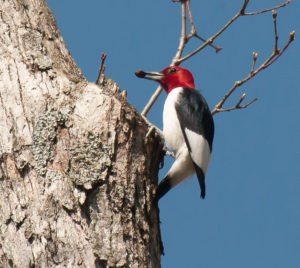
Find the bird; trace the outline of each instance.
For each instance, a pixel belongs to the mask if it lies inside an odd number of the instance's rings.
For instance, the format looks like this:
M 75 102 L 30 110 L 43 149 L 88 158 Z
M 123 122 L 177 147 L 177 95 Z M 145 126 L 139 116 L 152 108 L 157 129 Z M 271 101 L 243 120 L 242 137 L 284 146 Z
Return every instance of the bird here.
M 141 70 L 134 72 L 137 77 L 153 80 L 159 82 L 163 89 L 166 91 L 167 95 L 164 105 L 163 114 L 163 135 L 167 148 L 172 149 L 175 160 L 172 166 L 158 186 L 155 194 L 154 201 L 157 202 L 172 188 L 186 178 L 191 176 L 196 173 L 200 187 L 200 195 L 203 200 L 206 194 L 205 177 L 211 157 L 214 133 L 214 122 L 208 105 L 205 99 L 195 87 L 193 76 L 189 70 L 178 66 L 170 66 L 159 72 L 148 72 Z

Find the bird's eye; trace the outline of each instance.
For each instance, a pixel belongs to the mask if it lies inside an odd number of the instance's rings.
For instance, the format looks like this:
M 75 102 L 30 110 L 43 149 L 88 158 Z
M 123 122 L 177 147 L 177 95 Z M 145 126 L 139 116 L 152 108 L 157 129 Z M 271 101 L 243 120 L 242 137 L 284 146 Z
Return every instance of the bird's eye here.
M 175 68 L 171 68 L 170 70 L 169 68 L 169 73 L 176 73 L 177 71 L 177 69 Z

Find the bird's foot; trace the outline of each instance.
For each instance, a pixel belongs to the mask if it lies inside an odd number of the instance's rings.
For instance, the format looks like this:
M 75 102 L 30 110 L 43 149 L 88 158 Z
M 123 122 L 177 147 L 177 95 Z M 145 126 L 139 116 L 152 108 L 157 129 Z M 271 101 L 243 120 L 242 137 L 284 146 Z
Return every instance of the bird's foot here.
M 163 149 L 165 152 L 165 154 L 175 159 L 175 155 L 174 152 L 170 151 L 168 151 L 166 145 Z
M 148 121 L 148 119 L 144 116 L 142 116 L 147 123 L 149 128 L 147 134 L 146 133 L 146 138 L 147 138 L 153 133 L 157 136 L 159 136 L 164 142 L 164 136 L 162 130 L 161 130 L 157 127 Z

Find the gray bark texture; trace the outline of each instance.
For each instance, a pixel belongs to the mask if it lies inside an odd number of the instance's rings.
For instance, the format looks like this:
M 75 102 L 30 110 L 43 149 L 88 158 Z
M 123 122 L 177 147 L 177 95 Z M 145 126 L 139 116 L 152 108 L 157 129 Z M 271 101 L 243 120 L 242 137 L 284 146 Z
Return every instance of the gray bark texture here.
M 146 137 L 149 126 L 136 110 L 128 104 L 115 83 L 110 79 L 103 77 L 101 87 L 86 81 L 70 55 L 58 30 L 55 21 L 44 0 L 0 0 L 0 178 L 0 267 L 160 267 L 160 237 L 157 208 L 153 207 L 151 202 L 157 183 L 158 166 L 162 158 L 162 139 L 154 132 Z

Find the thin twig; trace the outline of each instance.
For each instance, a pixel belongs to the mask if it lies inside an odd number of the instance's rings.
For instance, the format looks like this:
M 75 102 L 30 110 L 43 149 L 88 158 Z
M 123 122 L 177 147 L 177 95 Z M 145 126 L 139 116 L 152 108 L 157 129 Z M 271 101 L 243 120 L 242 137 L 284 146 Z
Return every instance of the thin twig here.
M 217 53 L 224 48 L 221 48 L 223 47 L 212 45 L 214 44 L 210 43 L 208 45 L 213 48 L 214 48 L 216 53 Z M 196 33 L 194 35 L 195 37 L 203 42 L 207 42 L 207 40 L 201 37 Z
M 211 37 L 204 43 L 196 49 L 187 55 L 178 60 L 177 64 L 179 64 L 188 59 L 203 49 L 208 45 L 210 44 L 221 34 L 237 19 L 241 16 L 242 16 L 244 11 L 248 4 L 248 0 L 245 0 L 242 7 L 223 27 L 215 34 Z
M 246 95 L 244 92 L 241 97 L 240 98 L 240 99 L 235 106 L 236 107 L 240 107 L 240 105 L 243 101 L 245 99 Z
M 259 99 L 255 98 L 251 100 L 251 101 L 243 105 L 241 105 L 241 104 L 245 98 L 247 94 L 243 93 L 240 99 L 235 106 L 228 108 L 221 108 L 219 109 L 214 113 L 219 112 L 227 112 L 239 109 L 244 109 L 246 108 L 253 103 Z
M 275 62 L 285 51 L 288 47 L 293 40 L 294 42 L 294 39 L 295 31 L 292 31 L 289 35 L 289 39 L 287 43 L 285 45 L 282 50 L 280 50 L 277 54 L 275 58 L 273 54 L 271 61 L 269 58 L 264 67 L 265 68 L 266 68 Z
M 186 41 L 186 1 L 181 1 L 181 33 L 178 48 L 176 53 L 170 65 L 171 66 L 175 65 L 175 62 L 181 57 Z M 162 91 L 164 89 L 159 85 L 154 93 L 146 105 L 141 113 L 141 115 L 145 116 L 146 117 L 148 112 L 151 108 L 154 103 Z M 179 1 L 175 1 L 173 2 L 177 2 Z
M 191 37 L 196 33 L 195 26 L 193 22 L 191 9 L 190 5 L 190 1 L 187 1 L 187 8 L 189 21 L 191 29 L 190 32 L 189 36 L 191 36 Z
M 277 19 L 277 14 L 275 10 L 272 10 L 273 23 L 274 27 L 274 39 L 275 37 L 274 44 L 274 53 L 276 53 L 277 55 L 278 51 L 278 41 L 277 28 L 277 24 L 276 17 Z
M 182 54 L 185 45 L 188 40 L 188 38 L 186 32 L 186 7 L 188 6 L 189 21 L 191 25 L 191 29 L 194 29 L 194 34 L 199 38 L 195 31 L 195 27 L 193 23 L 190 7 L 189 2 L 190 4 L 190 0 L 171 0 L 174 2 L 181 2 L 181 22 L 182 22 L 180 39 L 177 51 L 171 62 L 170 66 L 179 65 L 178 61 L 180 58 Z M 156 100 L 162 91 L 163 90 L 161 86 L 159 85 L 154 93 L 144 108 L 141 114 L 146 117 L 148 112 L 149 111 Z M 212 46 L 216 49 L 216 53 L 217 52 L 223 48 Z M 192 34 L 193 30 L 191 30 Z M 207 41 L 203 39 L 203 40 L 207 42 Z
M 151 108 L 154 103 L 162 91 L 164 89 L 159 85 L 154 93 L 151 97 L 147 104 L 146 105 L 141 113 L 141 115 L 146 117 L 148 112 Z
M 245 13 L 245 9 L 246 9 L 249 2 L 249 0 L 244 0 L 243 6 L 242 7 L 239 12 L 240 12 L 240 15 L 244 15 Z
M 213 36 L 210 38 L 204 43 L 196 49 L 187 55 L 183 57 L 177 61 L 177 64 L 179 64 L 188 59 L 203 49 L 208 45 L 210 44 L 223 32 L 241 15 L 239 14 L 237 14 L 237 15 L 230 19 L 230 21 L 222 28 Z
M 219 36 L 236 20 L 241 16 L 248 15 L 255 15 L 267 12 L 284 7 L 291 2 L 291 0 L 287 0 L 283 3 L 277 6 L 270 8 L 253 12 L 245 12 L 249 2 L 249 0 L 244 0 L 243 4 L 239 11 L 216 33 L 208 39 L 206 40 L 197 35 L 194 23 L 193 24 L 192 14 L 190 6 L 190 0 L 171 0 L 174 2 L 181 2 L 181 8 L 182 28 L 179 45 L 176 54 L 171 62 L 170 66 L 176 65 L 180 65 L 184 61 L 188 59 L 203 49 L 207 46 L 211 46 L 215 48 L 217 53 L 222 47 L 217 47 L 212 44 L 215 39 Z M 240 83 L 244 83 L 254 76 L 263 69 L 267 67 L 278 59 L 289 45 L 292 40 L 291 35 L 294 36 L 293 31 L 290 35 L 290 40 L 280 52 L 277 47 L 277 39 L 278 41 L 276 22 L 276 16 L 273 11 L 274 30 L 275 34 L 274 50 L 270 57 L 256 70 L 254 71 L 257 55 L 255 59 L 253 55 L 253 60 L 252 67 L 248 76 L 250 76 L 241 81 L 237 81 L 234 85 L 223 98 L 216 106 L 213 111 L 213 113 L 216 113 L 218 109 L 221 109 L 223 104 L 232 93 L 240 84 Z M 181 56 L 185 45 L 193 36 L 204 42 L 203 44 L 190 53 L 183 57 Z M 159 85 L 155 92 L 152 96 L 142 112 L 142 116 L 146 116 L 148 112 L 162 91 L 162 87 Z M 189 35 L 186 35 L 186 7 L 188 12 L 189 21 L 191 28 Z
M 96 84 L 100 86 L 101 85 L 100 80 L 101 76 L 104 72 L 105 71 L 105 67 L 104 63 L 107 55 L 106 54 L 102 52 L 101 55 L 101 64 L 99 69 L 99 73 L 97 78 L 96 80 Z
M 189 0 L 185 3 L 187 3 L 187 7 L 188 15 L 190 26 L 191 27 L 189 35 L 186 38 L 188 42 L 192 37 L 194 37 L 202 41 L 202 42 L 206 42 L 207 40 L 199 36 L 196 31 L 195 24 L 193 22 L 192 14 L 190 4 L 190 0 Z M 218 53 L 222 48 L 223 47 L 219 47 L 212 44 L 210 44 L 208 45 L 215 49 L 216 53 Z
M 211 37 L 204 43 L 196 49 L 187 55 L 178 60 L 177 64 L 179 64 L 188 59 L 206 47 L 207 45 L 212 44 L 213 41 L 221 34 L 236 20 L 241 16 L 248 15 L 255 15 L 267 12 L 284 7 L 285 6 L 291 2 L 291 0 L 287 0 L 283 3 L 277 6 L 270 8 L 258 11 L 259 12 L 246 13 L 245 11 L 248 5 L 249 1 L 250 0 L 244 0 L 244 2 L 240 10 L 214 35 Z
M 233 86 L 224 96 L 221 100 L 215 107 L 212 111 L 212 115 L 218 112 L 229 111 L 234 110 L 239 108 L 235 106 L 231 108 L 226 109 L 222 108 L 224 104 L 229 97 L 236 89 L 236 88 L 240 86 L 252 78 L 256 75 L 262 70 L 266 68 L 275 62 L 284 52 L 288 47 L 293 40 L 294 40 L 294 36 L 295 32 L 294 31 L 290 33 L 289 38 L 289 39 L 283 49 L 281 50 L 278 49 L 278 43 L 277 24 L 276 22 L 277 14 L 274 10 L 270 9 L 269 11 L 272 10 L 273 23 L 274 27 L 274 45 L 273 50 L 271 54 L 260 66 L 260 67 L 255 70 L 254 70 L 258 54 L 254 52 L 252 54 L 253 61 L 252 62 L 252 67 L 247 77 L 240 81 L 236 81 Z M 245 108 L 251 104 L 256 100 L 254 100 L 245 105 L 244 104 Z M 241 10 L 243 13 L 246 7 L 244 4 Z M 289 1 L 284 2 L 288 4 Z
M 179 44 L 177 51 L 177 52 L 174 57 L 172 61 L 172 63 L 177 61 L 181 56 L 186 42 L 186 1 L 182 1 L 181 4 L 181 23 L 182 27 L 181 28 L 181 32 Z
M 240 81 L 236 81 L 233 86 L 224 96 L 221 100 L 215 107 L 212 111 L 212 116 L 216 113 L 226 111 L 230 111 L 227 109 L 235 110 L 231 108 L 226 109 L 222 108 L 224 104 L 231 94 L 235 91 L 237 87 L 239 87 L 259 73 L 261 71 L 269 66 L 275 62 L 285 51 L 294 39 L 294 35 L 295 33 L 294 31 L 290 33 L 289 38 L 289 39 L 285 45 L 281 50 L 280 49 L 276 55 L 273 49 L 272 54 L 266 59 L 264 63 L 261 64 L 259 68 L 252 72 L 250 71 L 247 77 Z M 248 103 L 245 108 L 254 102 L 255 100 Z
M 253 52 L 252 55 L 252 59 L 253 59 L 252 63 L 252 67 L 251 68 L 250 73 L 253 74 L 256 62 L 258 55 L 258 53 L 257 52 Z
M 268 8 L 266 9 L 253 12 L 247 12 L 242 15 L 256 15 L 272 11 L 273 10 L 278 9 L 284 7 L 290 3 L 292 1 L 290 0 L 286 0 L 285 2 L 277 6 L 271 7 L 273 8 Z

